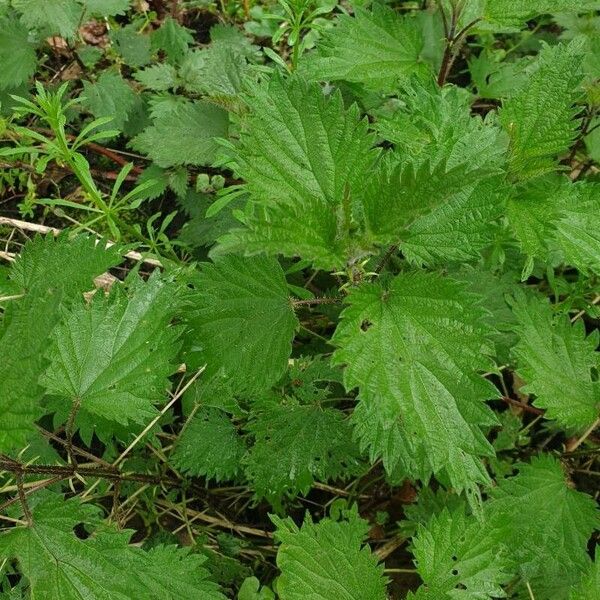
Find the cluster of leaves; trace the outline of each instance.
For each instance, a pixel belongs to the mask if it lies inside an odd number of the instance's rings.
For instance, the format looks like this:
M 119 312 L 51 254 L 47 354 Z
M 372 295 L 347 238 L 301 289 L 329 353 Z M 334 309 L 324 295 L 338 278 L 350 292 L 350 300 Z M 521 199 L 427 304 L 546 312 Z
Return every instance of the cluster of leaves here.
M 5 527 L 0 533 L 1 591 L 7 598 L 183 598 L 261 600 L 489 599 L 596 600 L 600 595 L 597 428 L 600 424 L 598 329 L 600 265 L 599 109 L 600 3 L 590 0 L 456 0 L 344 6 L 300 0 L 231 10 L 232 23 L 246 12 L 244 29 L 217 23 L 200 46 L 188 26 L 197 9 L 174 2 L 169 15 L 126 0 L 0 0 L 0 73 L 6 170 L 26 170 L 27 199 L 18 209 L 69 229 L 32 238 L 0 270 L 0 459 Z M 118 162 L 132 149 L 147 166 L 125 165 L 110 190 L 97 181 L 86 147 Z M 51 193 L 37 189 L 54 168 L 63 170 Z M 7 174 L 0 186 L 20 193 L 24 177 Z M 391 499 L 407 488 L 414 493 L 397 512 Z M 55 85 L 70 67 L 78 74 L 70 84 Z M 27 228 L 27 223 L 3 217 L 0 225 Z M 399 587 L 407 570 L 421 580 Z M 89 42 L 91 26 L 99 28 L 101 41 Z M 397 549 L 406 539 L 410 556 Z M 111 139 L 115 150 L 97 144 Z

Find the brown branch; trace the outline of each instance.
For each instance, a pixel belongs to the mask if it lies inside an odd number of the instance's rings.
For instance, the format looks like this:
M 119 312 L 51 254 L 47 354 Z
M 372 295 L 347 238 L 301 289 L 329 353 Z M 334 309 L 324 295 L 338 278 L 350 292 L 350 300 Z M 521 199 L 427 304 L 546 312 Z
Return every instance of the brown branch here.
M 24 489 L 23 472 L 20 464 L 19 469 L 15 473 L 15 477 L 18 493 L 18 498 L 20 502 L 26 522 L 30 526 L 34 525 L 33 524 L 32 514 L 29 507 Z
M 67 465 L 63 466 L 59 465 L 50 465 L 22 464 L 4 457 L 0 459 L 0 469 L 15 473 L 17 477 L 32 474 L 52 475 L 59 476 L 63 478 L 70 478 L 78 475 L 85 476 L 102 478 L 117 481 L 132 481 L 157 485 L 165 484 L 178 487 L 182 484 L 181 480 L 168 477 L 163 477 L 137 473 L 123 473 L 116 468 L 94 467 Z
M 545 411 L 524 403 L 520 402 L 519 401 L 506 396 L 502 396 L 502 400 L 508 404 L 520 408 L 526 412 L 540 416 L 545 414 Z

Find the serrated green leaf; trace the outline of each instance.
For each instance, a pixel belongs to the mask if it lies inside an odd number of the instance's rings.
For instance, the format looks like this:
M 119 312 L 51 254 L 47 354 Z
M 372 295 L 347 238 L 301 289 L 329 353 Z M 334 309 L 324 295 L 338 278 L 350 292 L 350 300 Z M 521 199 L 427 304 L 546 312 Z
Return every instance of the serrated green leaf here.
M 174 87 L 177 85 L 177 71 L 173 66 L 166 63 L 159 63 L 150 66 L 134 74 L 135 79 L 147 88 L 156 91 L 165 91 Z
M 60 308 L 80 298 L 82 293 L 93 288 L 92 279 L 122 261 L 117 248 L 107 249 L 93 238 L 82 236 L 71 239 L 63 235 L 57 239 L 51 237 L 37 238 L 27 244 L 12 266 L 11 279 L 24 295 L 20 300 L 11 302 L 4 312 L 0 342 L 4 357 L 0 364 L 0 450 L 6 451 L 25 446 L 29 435 L 33 432 L 35 421 L 43 412 L 40 406 L 43 390 L 37 383 L 47 364 L 45 357 L 49 336 L 60 318 Z
M 598 546 L 596 548 L 596 559 L 593 565 L 591 565 L 588 572 L 582 577 L 582 581 L 573 588 L 570 593 L 569 600 L 594 600 L 595 597 L 600 589 L 600 550 Z
M 110 39 L 113 46 L 126 64 L 132 67 L 140 67 L 149 63 L 152 57 L 150 35 L 140 34 L 135 24 L 130 24 L 123 27 L 110 30 Z
M 337 93 L 327 98 L 319 87 L 294 77 L 285 82 L 279 78 L 272 79 L 268 85 L 253 88 L 249 101 L 251 112 L 235 155 L 237 172 L 247 182 L 245 186 L 250 195 L 250 205 L 244 217 L 245 228 L 233 230 L 221 240 L 219 252 L 239 250 L 248 254 L 264 253 L 298 256 L 311 260 L 318 268 L 335 269 L 342 267 L 349 258 L 364 253 L 350 237 L 352 212 L 350 196 L 372 165 L 378 153 L 371 148 L 375 139 L 367 131 L 367 122 L 361 119 L 357 106 L 344 110 L 341 96 Z
M 377 559 L 363 543 L 369 528 L 368 523 L 360 518 L 356 511 L 347 511 L 347 519 L 339 522 L 326 518 L 315 524 L 307 517 L 301 528 L 297 527 L 289 517 L 285 520 L 272 516 L 272 520 L 277 527 L 276 538 L 281 544 L 277 554 L 277 565 L 281 571 L 277 584 L 277 591 L 282 600 L 377 600 L 386 600 L 386 579 L 383 575 L 383 567 L 377 565 Z
M 63 312 L 62 320 L 53 333 L 49 367 L 41 381 L 48 394 L 59 397 L 69 404 L 80 404 L 82 410 L 125 425 L 130 421 L 144 423 L 157 413 L 155 406 L 163 398 L 169 386 L 168 378 L 175 370 L 174 360 L 178 350 L 178 328 L 168 327 L 178 303 L 176 285 L 160 279 L 156 273 L 146 283 L 139 280 L 131 284 L 128 295 L 116 290 L 107 298 L 97 294 L 89 304 L 80 303 Z
M 182 472 L 194 476 L 203 476 L 209 479 L 213 479 L 217 482 L 234 479 L 240 470 L 242 458 L 246 451 L 246 446 L 228 416 L 222 411 L 217 409 L 201 408 L 194 416 L 183 432 L 176 444 L 171 458 L 173 465 Z
M 151 41 L 153 50 L 158 50 L 163 51 L 170 62 L 174 64 L 178 64 L 188 51 L 188 46 L 195 41 L 191 34 L 190 30 L 182 26 L 169 15 L 162 23 L 160 27 L 151 34 Z
M 347 389 L 358 387 L 361 410 L 353 417 L 363 445 L 369 447 L 372 457 L 383 456 L 385 467 L 391 472 L 400 463 L 405 474 L 424 479 L 445 469 L 453 486 L 460 490 L 490 481 L 480 457 L 493 455 L 493 450 L 481 428 L 495 424 L 495 417 L 483 401 L 498 396 L 495 388 L 478 374 L 489 367 L 487 330 L 483 323 L 484 311 L 478 304 L 478 297 L 465 291 L 464 284 L 439 275 L 415 272 L 398 275 L 386 288 L 380 284 L 365 284 L 351 291 L 332 341 L 338 348 L 333 357 L 334 364 L 345 364 L 344 380 Z
M 342 412 L 336 409 L 320 407 L 316 405 L 281 404 L 273 402 L 263 402 L 254 407 L 253 418 L 246 429 L 254 436 L 254 444 L 245 460 L 245 471 L 258 498 L 264 497 L 276 505 L 284 495 L 308 494 L 314 480 L 325 481 L 348 475 L 357 464 L 357 453 L 352 442 L 352 432 Z M 276 455 L 277 461 L 271 460 Z
M 215 97 L 224 96 L 236 96 L 241 90 L 247 65 L 244 57 L 229 46 L 222 44 L 216 44 L 204 49 L 188 52 L 182 62 L 180 69 L 180 75 L 183 88 L 192 93 L 203 94 Z
M 29 581 L 31 597 L 41 600 L 80 600 L 85 597 L 103 600 L 130 600 L 134 589 L 136 598 L 147 600 L 158 598 L 177 600 L 189 599 L 224 600 L 216 585 L 206 579 L 208 574 L 202 563 L 206 560 L 201 556 L 173 546 L 158 546 L 147 552 L 128 544 L 132 532 L 103 528 L 97 530 L 95 534 L 84 540 L 79 539 L 72 529 L 81 522 L 85 522 L 95 511 L 89 504 L 84 511 L 78 499 L 63 500 L 59 495 L 47 494 L 33 510 L 33 524 L 29 526 L 18 526 L 0 534 L 0 556 L 6 559 L 17 558 L 20 568 Z
M 94 83 L 83 81 L 83 90 L 81 96 L 81 103 L 95 118 L 112 117 L 110 121 L 97 128 L 99 130 L 122 130 L 135 105 L 136 95 L 134 91 L 118 72 L 104 71 Z
M 88 14 L 94 16 L 105 17 L 125 14 L 129 8 L 132 0 L 83 0 Z
M 556 223 L 554 238 L 560 249 L 565 262 L 576 267 L 583 272 L 592 272 L 600 275 L 600 184 L 588 182 L 582 182 L 573 186 L 573 193 L 568 196 L 565 203 L 560 208 L 562 213 L 561 217 Z
M 576 267 L 583 272 L 600 273 L 600 185 L 589 182 L 572 183 L 568 178 L 555 175 L 546 175 L 514 190 L 507 204 L 507 215 L 512 229 L 524 253 L 542 260 L 550 265 L 565 263 Z
M 0 71 L 0 89 L 12 89 L 27 81 L 32 76 L 36 69 L 37 63 L 35 48 L 29 41 L 27 28 L 16 20 L 9 18 L 2 18 L 0 22 L 0 63 L 2 67 Z
M 84 7 L 76 0 L 12 0 L 12 5 L 21 15 L 21 20 L 28 28 L 41 30 L 51 35 L 59 35 L 66 38 L 72 38 L 75 34 L 84 12 Z
M 374 4 L 371 12 L 356 6 L 353 17 L 343 14 L 337 17 L 334 28 L 326 31 L 318 43 L 316 52 L 305 57 L 300 64 L 300 72 L 310 78 L 320 80 L 345 81 L 364 84 L 380 92 L 392 89 L 400 79 L 414 73 L 429 74 L 429 66 L 419 58 L 424 45 L 420 29 L 414 19 L 397 15 L 394 11 L 382 4 Z
M 545 299 L 520 296 L 513 309 L 518 321 L 516 329 L 519 335 L 519 342 L 513 350 L 517 361 L 517 372 L 526 384 L 520 392 L 535 394 L 534 405 L 546 410 L 546 418 L 557 420 L 562 427 L 581 430 L 593 423 L 600 413 L 600 382 L 594 379 L 593 371 L 600 368 L 600 354 L 596 351 L 599 339 L 597 331 L 586 337 L 582 320 L 572 324 L 567 316 L 553 317 L 550 305 Z
M 426 525 L 419 525 L 416 535 L 413 539 L 412 548 L 418 572 L 424 583 L 414 596 L 417 600 L 491 600 L 505 596 L 502 586 L 510 580 L 510 574 L 507 569 L 508 561 L 506 557 L 507 551 L 499 542 L 497 534 L 484 523 L 471 516 L 466 516 L 464 505 L 450 511 L 446 509 L 432 517 Z
M 291 350 L 291 342 L 298 323 L 292 308 L 283 271 L 275 259 L 263 257 L 245 258 L 233 256 L 226 256 L 216 259 L 215 263 L 205 263 L 194 280 L 195 290 L 192 301 L 195 308 L 190 322 L 191 330 L 189 336 L 201 357 L 201 362 L 206 364 L 206 377 L 216 375 L 233 383 L 238 390 L 251 393 L 263 391 L 275 383 L 284 372 Z
M 159 166 L 165 168 L 180 165 L 210 165 L 215 159 L 217 148 L 215 137 L 226 137 L 228 129 L 228 115 L 223 109 L 202 100 L 177 105 L 168 109 L 165 113 L 155 117 L 153 124 L 129 142 L 132 148 L 147 155 Z
M 529 20 L 541 14 L 580 13 L 593 10 L 600 7 L 600 3 L 596 0 L 486 0 L 485 18 L 497 25 L 508 28 L 520 28 Z
M 542 49 L 536 62 L 536 68 L 523 88 L 504 103 L 499 113 L 500 121 L 510 137 L 510 151 L 509 162 L 510 170 L 517 179 L 525 180 L 552 171 L 556 169 L 556 156 L 566 152 L 575 139 L 578 126 L 577 115 L 579 111 L 574 104 L 579 95 L 578 87 L 582 80 L 582 58 L 581 45 L 577 40 L 567 45 L 562 44 L 552 47 L 548 46 Z
M 600 514 L 594 500 L 585 494 L 577 491 L 570 486 L 560 462 L 548 455 L 541 455 L 532 459 L 531 464 L 518 464 L 518 475 L 499 481 L 497 487 L 490 489 L 492 499 L 487 503 L 486 514 L 490 526 L 497 529 L 503 542 L 508 548 L 512 566 L 530 586 L 536 600 L 556 600 L 567 598 L 570 585 L 577 583 L 582 573 L 588 569 L 591 561 L 587 552 L 588 541 L 593 531 L 600 526 Z

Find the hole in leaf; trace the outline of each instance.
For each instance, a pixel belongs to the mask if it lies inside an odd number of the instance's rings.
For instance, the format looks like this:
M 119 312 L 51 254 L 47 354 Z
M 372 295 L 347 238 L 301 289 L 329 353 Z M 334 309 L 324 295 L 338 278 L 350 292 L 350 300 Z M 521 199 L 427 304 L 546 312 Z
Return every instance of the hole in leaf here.
M 360 329 L 365 332 L 374 324 L 366 318 L 365 320 L 363 320 L 360 326 Z

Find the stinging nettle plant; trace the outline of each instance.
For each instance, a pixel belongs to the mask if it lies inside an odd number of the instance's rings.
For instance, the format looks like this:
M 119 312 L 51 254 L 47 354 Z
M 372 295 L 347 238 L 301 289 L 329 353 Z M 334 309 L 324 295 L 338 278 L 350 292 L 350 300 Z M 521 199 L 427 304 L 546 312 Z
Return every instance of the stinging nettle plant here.
M 456 599 L 594 600 L 600 597 L 598 480 L 599 376 L 600 185 L 597 172 L 599 2 L 447 0 L 336 7 L 327 2 L 285 3 L 252 17 L 248 31 L 279 31 L 253 39 L 287 39 L 291 52 L 259 47 L 233 27 L 213 26 L 210 45 L 198 48 L 175 3 L 171 16 L 139 15 L 128 1 L 51 0 L 47 23 L 38 21 L 39 0 L 13 0 L 0 7 L 0 90 L 11 92 L 0 160 L 27 171 L 28 182 L 56 167 L 70 183 L 28 205 L 65 231 L 0 216 L 1 227 L 38 232 L 0 269 L 0 467 L 1 471 L 0 592 L 10 598 L 317 600 Z M 59 35 L 87 70 L 83 90 L 41 84 L 37 60 L 46 34 Z M 150 162 L 144 170 L 125 159 L 109 187 L 96 180 L 90 154 L 108 140 Z M 79 26 L 94 15 L 112 24 L 111 50 L 93 67 L 83 64 Z M 35 94 L 13 93 L 36 72 Z M 175 198 L 177 210 L 161 216 L 167 198 Z

